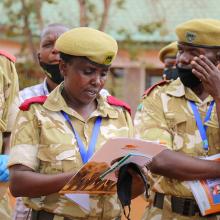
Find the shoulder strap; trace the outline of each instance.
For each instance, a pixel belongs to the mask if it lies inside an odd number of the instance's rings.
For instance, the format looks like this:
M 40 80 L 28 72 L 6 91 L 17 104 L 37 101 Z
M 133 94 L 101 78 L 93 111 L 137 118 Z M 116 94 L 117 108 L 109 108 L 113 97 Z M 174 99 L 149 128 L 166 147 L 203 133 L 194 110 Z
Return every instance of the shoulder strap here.
M 117 97 L 111 96 L 107 96 L 107 100 L 108 104 L 122 107 L 125 108 L 131 115 L 131 109 L 129 105 L 123 101 L 116 98 Z
M 30 106 L 32 106 L 30 105 L 36 103 L 40 104 L 44 104 L 45 100 L 46 102 L 47 96 L 37 96 L 35 97 L 34 97 L 27 99 L 20 105 L 19 109 L 23 111 L 28 111 Z
M 16 59 L 16 57 L 11 54 L 8 53 L 8 52 L 1 50 L 0 51 L 0 55 L 2 55 L 6 57 L 11 61 L 15 63 Z
M 170 81 L 165 80 L 161 80 L 163 81 L 160 81 L 157 83 L 153 85 L 146 90 L 145 91 L 143 95 L 144 96 L 148 96 L 151 92 L 152 90 L 153 92 L 154 88 L 156 88 L 158 86 L 163 85 L 169 82 Z

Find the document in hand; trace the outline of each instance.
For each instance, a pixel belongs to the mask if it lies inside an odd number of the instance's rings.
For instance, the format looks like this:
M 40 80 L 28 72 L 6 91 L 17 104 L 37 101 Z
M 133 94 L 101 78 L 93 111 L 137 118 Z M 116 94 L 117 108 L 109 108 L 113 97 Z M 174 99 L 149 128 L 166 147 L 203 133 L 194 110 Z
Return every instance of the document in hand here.
M 220 212 L 220 178 L 218 179 L 199 180 L 193 181 L 188 181 L 189 185 L 197 203 L 199 207 L 200 211 L 203 216 L 206 215 L 215 213 Z M 220 154 L 215 154 L 217 155 L 210 156 L 203 159 L 211 160 L 215 160 L 220 162 Z
M 116 162 L 108 169 L 103 173 L 100 176 L 101 180 L 105 179 L 114 180 L 112 181 L 117 181 L 117 179 L 115 175 L 114 176 L 114 172 L 120 169 L 120 167 L 131 162 L 136 164 L 140 166 L 141 167 L 143 167 L 150 162 L 151 162 L 152 158 L 151 156 L 145 155 L 141 153 L 140 153 L 133 152 L 129 153 L 123 157 L 118 161 Z
M 114 138 L 108 140 L 91 158 L 71 179 L 61 190 L 60 193 L 64 195 L 78 204 L 84 207 L 86 210 L 88 207 L 87 203 L 89 195 L 94 194 L 116 194 L 116 185 L 117 179 L 115 178 L 114 171 L 113 167 L 119 166 L 129 162 L 133 162 L 139 164 L 137 165 L 143 166 L 156 155 L 162 151 L 167 148 L 165 146 L 155 142 L 146 141 L 138 139 L 132 138 Z M 111 163 L 119 158 L 123 160 L 123 161 L 116 162 L 111 168 Z M 102 179 L 99 177 L 103 174 Z

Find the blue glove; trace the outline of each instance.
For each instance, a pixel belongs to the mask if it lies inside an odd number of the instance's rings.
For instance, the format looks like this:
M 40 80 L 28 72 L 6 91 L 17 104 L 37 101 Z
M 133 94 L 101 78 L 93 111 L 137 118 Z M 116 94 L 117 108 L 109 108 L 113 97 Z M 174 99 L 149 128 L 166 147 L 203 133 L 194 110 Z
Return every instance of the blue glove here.
M 7 168 L 8 160 L 9 156 L 7 155 L 0 155 L 0 182 L 8 182 L 9 178 L 9 172 Z

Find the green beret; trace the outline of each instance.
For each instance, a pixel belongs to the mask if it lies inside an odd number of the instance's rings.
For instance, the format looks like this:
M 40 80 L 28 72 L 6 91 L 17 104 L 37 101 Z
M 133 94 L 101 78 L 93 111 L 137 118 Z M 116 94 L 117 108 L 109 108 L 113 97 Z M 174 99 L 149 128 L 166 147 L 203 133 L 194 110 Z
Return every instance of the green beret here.
M 78 27 L 80 28 L 75 28 L 68 31 L 64 33 L 56 40 L 55 47 L 59 52 L 62 52 L 69 55 L 78 56 L 84 56 L 88 58 L 90 60 L 94 62 L 99 64 L 110 65 L 115 57 L 117 53 L 118 49 L 118 46 L 116 40 L 112 38 L 112 37 L 105 33 L 92 28 L 84 27 Z
M 220 20 L 210 19 L 194 19 L 186 22 L 177 26 L 176 31 L 179 43 L 185 43 L 193 46 L 204 47 L 212 48 L 215 47 L 220 47 Z
M 170 57 L 176 57 L 177 52 L 178 52 L 177 44 L 176 40 L 175 42 L 173 42 L 169 44 L 162 48 L 159 52 L 159 58 L 161 62 L 164 62 L 165 58 Z

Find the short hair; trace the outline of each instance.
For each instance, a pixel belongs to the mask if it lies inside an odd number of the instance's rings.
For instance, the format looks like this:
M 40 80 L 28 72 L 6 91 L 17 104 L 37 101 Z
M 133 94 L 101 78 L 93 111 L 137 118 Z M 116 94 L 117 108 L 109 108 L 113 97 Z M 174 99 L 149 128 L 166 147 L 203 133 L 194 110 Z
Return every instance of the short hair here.
M 42 38 L 47 32 L 49 28 L 58 27 L 62 27 L 66 29 L 68 31 L 70 29 L 67 25 L 59 23 L 52 23 L 50 24 L 43 28 L 43 29 L 40 34 L 40 39 L 42 39 Z

